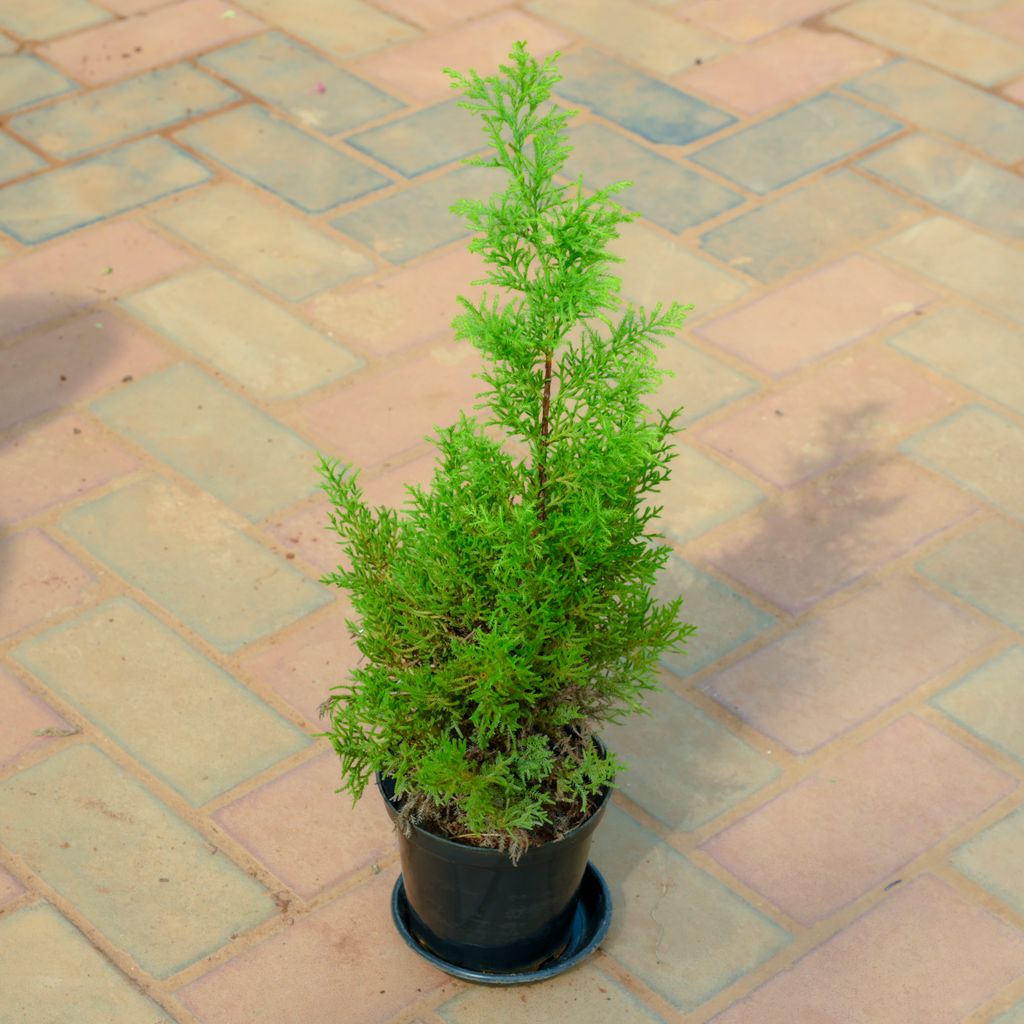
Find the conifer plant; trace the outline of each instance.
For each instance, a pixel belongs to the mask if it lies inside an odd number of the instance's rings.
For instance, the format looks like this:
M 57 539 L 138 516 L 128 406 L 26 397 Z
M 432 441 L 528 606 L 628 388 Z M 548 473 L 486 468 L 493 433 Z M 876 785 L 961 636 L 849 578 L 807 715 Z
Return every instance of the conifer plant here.
M 321 709 L 342 769 L 342 788 L 358 798 L 375 773 L 393 779 L 404 819 L 459 843 L 508 850 L 515 860 L 532 844 L 556 840 L 585 818 L 624 764 L 594 743 L 599 726 L 643 709 L 643 692 L 654 687 L 659 656 L 682 645 L 695 628 L 679 620 L 681 597 L 659 604 L 651 593 L 670 552 L 651 525 L 661 509 L 644 500 L 667 479 L 680 409 L 656 414 L 644 402 L 668 372 L 657 369 L 656 349 L 682 325 L 688 307 L 622 308 L 608 244 L 617 237 L 616 227 L 635 218 L 611 198 L 631 184 L 623 181 L 585 195 L 582 182 L 555 184 L 569 152 L 565 124 L 574 113 L 546 104 L 557 81 L 556 55 L 538 63 L 518 42 L 497 77 L 444 70 L 464 98 L 459 105 L 480 116 L 490 149 L 463 162 L 505 171 L 506 188 L 485 202 L 465 198 L 452 207 L 476 233 L 468 247 L 488 265 L 480 302 L 458 297 L 463 311 L 452 321 L 456 338 L 473 344 L 487 360 L 478 406 L 488 417 L 465 414 L 430 438 L 439 453 L 430 487 L 410 487 L 402 510 L 366 505 L 355 471 L 321 455 L 319 470 L 333 509 L 329 519 L 348 562 L 322 580 L 348 591 L 358 619 L 346 623 L 363 657 L 347 683 L 335 687 Z

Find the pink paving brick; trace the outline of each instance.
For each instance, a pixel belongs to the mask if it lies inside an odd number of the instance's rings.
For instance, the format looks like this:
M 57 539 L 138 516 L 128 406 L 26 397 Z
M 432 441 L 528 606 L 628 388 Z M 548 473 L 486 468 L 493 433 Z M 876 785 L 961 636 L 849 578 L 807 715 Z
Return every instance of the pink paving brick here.
M 513 43 L 518 40 L 526 40 L 531 54 L 539 59 L 571 42 L 567 36 L 535 18 L 517 11 L 507 11 L 489 16 L 440 34 L 387 49 L 352 65 L 351 70 L 412 99 L 426 102 L 448 97 L 452 92 L 450 81 L 441 69 L 449 66 L 464 72 L 471 67 L 483 75 L 496 74 L 499 63 L 506 62 Z
M 103 5 L 112 11 L 123 16 L 127 16 L 152 10 L 158 7 L 166 5 L 167 0 L 102 0 Z
M 469 282 L 483 277 L 485 269 L 480 256 L 458 249 L 405 270 L 398 271 L 368 284 L 339 289 L 320 295 L 307 304 L 306 310 L 340 341 L 370 355 L 390 355 L 425 340 L 443 335 L 452 336 L 450 321 L 463 310 L 456 300 L 457 294 L 476 299 L 480 289 L 470 287 Z
M 1020 0 L 1011 0 L 978 19 L 978 24 L 999 36 L 1024 43 L 1024 2 Z
M 106 24 L 40 46 L 38 51 L 44 58 L 83 83 L 91 85 L 118 79 L 223 45 L 262 30 L 264 25 L 251 15 L 235 10 L 232 17 L 225 18 L 224 13 L 234 8 L 221 0 L 185 0 Z
M 435 347 L 400 365 L 366 373 L 320 400 L 303 407 L 295 414 L 302 426 L 326 452 L 362 468 L 369 468 L 413 449 L 434 433 L 435 427 L 444 427 L 456 422 L 460 410 L 471 412 L 478 393 L 484 390 L 485 384 L 472 376 L 482 368 L 482 360 L 477 350 L 461 342 Z M 365 428 L 370 421 L 375 425 L 371 432 Z
M 838 5 L 843 0 L 757 0 L 756 4 L 748 0 L 692 0 L 681 3 L 676 10 L 678 16 L 738 41 L 749 41 L 790 24 L 813 17 Z
M 1021 103 L 1024 103 L 1024 78 L 1022 78 L 1003 89 L 1004 94 L 1010 98 L 1016 100 Z
M 805 925 L 826 917 L 875 887 L 888 882 L 894 873 L 1017 788 L 1018 782 L 915 716 L 905 716 L 848 752 L 826 763 L 808 778 L 706 842 L 702 848 L 728 870 Z
M 330 695 L 331 687 L 347 683 L 350 671 L 358 664 L 361 656 L 345 625 L 346 618 L 354 618 L 354 613 L 346 599 L 340 598 L 329 611 L 317 617 L 315 622 L 304 626 L 258 651 L 243 654 L 241 660 L 244 669 L 302 713 L 321 731 L 328 725 L 319 715 L 319 707 Z
M 891 577 L 860 591 L 844 603 L 836 605 L 705 681 L 700 688 L 759 730 L 799 754 L 811 753 L 953 667 L 996 639 L 998 632 L 989 620 L 943 599 L 906 577 Z M 870 656 L 865 657 L 865 638 L 870 638 Z
M 691 90 L 748 114 L 758 113 L 884 63 L 887 58 L 884 51 L 839 33 L 819 33 L 798 27 L 768 38 L 755 46 L 725 56 L 713 62 L 671 79 L 671 83 L 684 90 Z
M 182 269 L 193 261 L 191 256 L 140 224 L 127 220 L 80 231 L 20 255 L 0 267 L 0 305 L 4 310 L 0 336 L 7 336 L 34 325 L 65 316 L 84 307 L 121 296 Z
M 350 794 L 334 792 L 341 786 L 340 761 L 332 749 L 219 810 L 213 817 L 275 875 L 304 899 L 309 899 L 357 871 L 370 867 L 395 849 L 395 834 L 375 785 L 371 785 L 354 808 Z
M 424 28 L 438 28 L 457 22 L 481 16 L 510 5 L 514 0 L 378 0 L 377 6 L 410 22 Z
M 696 541 L 691 549 L 699 561 L 708 562 L 795 614 L 856 579 L 902 555 L 933 536 L 969 517 L 977 507 L 966 494 L 937 481 L 934 477 L 902 459 L 868 459 L 847 470 L 823 477 L 785 493 L 777 502 L 749 512 L 737 521 Z
M 39 731 L 47 729 L 66 730 L 70 728 L 69 724 L 48 705 L 0 666 L 0 707 L 4 708 L 0 719 L 0 767 L 7 765 L 40 746 L 54 742 L 52 737 L 37 735 Z M 0 903 L 3 903 L 3 875 L 0 871 Z
M 884 350 L 862 347 L 843 354 L 798 381 L 742 407 L 736 413 L 695 433 L 699 440 L 725 454 L 777 486 L 788 487 L 833 468 L 874 447 L 886 446 L 925 424 L 952 412 L 957 404 L 951 396 L 927 380 L 909 361 L 897 357 Z
M 72 608 L 81 601 L 94 582 L 95 577 L 40 530 L 26 530 L 0 541 L 0 566 L 2 570 L 3 585 L 0 589 L 0 637 L 12 635 L 30 625 Z
M 314 1021 L 325 1018 L 343 1020 L 345 1024 L 378 1024 L 388 1021 L 410 1003 L 443 984 L 447 978 L 406 947 L 392 924 L 389 908 L 394 873 L 384 873 L 180 989 L 175 996 L 204 1024 L 251 1024 L 255 1021 Z
M 1024 972 L 1024 934 L 968 900 L 950 886 L 930 875 L 926 875 L 893 892 L 883 903 L 713 1020 L 712 1024 L 876 1024 L 960 1024 L 981 1005 Z
M 11 902 L 25 891 L 18 881 L 1 868 L 0 871 L 0 908 Z
M 936 299 L 936 294 L 905 276 L 860 254 L 847 257 L 695 329 L 696 334 L 777 377 L 875 331 Z
M 12 346 L 0 350 L 0 430 L 33 416 L 83 402 L 128 378 L 135 379 L 171 361 L 145 328 L 122 314 L 108 308 L 95 311 L 63 325 L 38 334 L 27 335 Z
M 0 443 L 0 522 L 12 523 L 35 514 L 57 503 L 87 493 L 114 478 L 133 470 L 138 464 L 128 453 L 109 442 L 95 422 L 72 414 Z M 46 473 L 39 472 L 41 465 L 46 467 Z

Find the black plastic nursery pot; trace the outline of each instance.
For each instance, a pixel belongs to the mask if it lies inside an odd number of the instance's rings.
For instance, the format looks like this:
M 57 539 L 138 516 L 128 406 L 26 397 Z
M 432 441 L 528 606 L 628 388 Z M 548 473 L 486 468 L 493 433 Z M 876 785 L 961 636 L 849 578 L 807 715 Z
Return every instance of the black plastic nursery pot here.
M 597 925 L 603 937 L 610 917 L 610 900 L 598 873 L 587 864 L 593 834 L 605 811 L 612 791 L 606 790 L 589 817 L 560 840 L 530 847 L 514 865 L 508 853 L 461 844 L 433 834 L 413 824 L 411 838 L 399 833 L 402 876 L 396 886 L 396 898 L 403 887 L 404 915 L 396 924 L 445 969 L 471 980 L 487 980 L 485 976 L 530 975 L 563 957 L 581 926 L 580 892 L 585 873 L 597 877 L 604 896 Z M 395 802 L 393 781 L 377 775 L 377 783 L 392 821 L 398 817 L 400 807 Z

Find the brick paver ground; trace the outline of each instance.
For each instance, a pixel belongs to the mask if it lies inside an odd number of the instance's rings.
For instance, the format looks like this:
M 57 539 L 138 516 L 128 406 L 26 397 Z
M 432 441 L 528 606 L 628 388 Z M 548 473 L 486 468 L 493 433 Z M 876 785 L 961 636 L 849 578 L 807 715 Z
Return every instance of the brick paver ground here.
M 1021 1024 L 1024 1020 L 1024 540 L 1024 3 L 1006 0 L 0 0 L 0 1024 L 605 1024 Z M 662 358 L 675 373 L 657 401 L 688 410 L 661 523 L 675 549 L 662 585 L 701 630 L 687 655 L 667 658 L 651 715 L 607 736 L 633 762 L 595 843 L 594 858 L 613 888 L 617 916 L 606 943 L 590 963 L 548 985 L 501 991 L 455 983 L 410 953 L 392 929 L 387 901 L 398 868 L 393 835 L 374 794 L 355 808 L 334 793 L 338 764 L 318 732 L 317 706 L 356 660 L 342 626 L 345 600 L 316 581 L 335 561 L 313 465 L 317 449 L 360 465 L 371 500 L 394 503 L 432 468 L 424 434 L 473 403 L 479 359 L 447 326 L 480 266 L 448 204 L 492 189 L 493 174 L 458 163 L 482 146 L 478 125 L 453 103 L 441 66 L 491 71 L 520 37 L 537 53 L 563 51 L 562 101 L 580 108 L 568 170 L 596 185 L 633 178 L 622 202 L 644 215 L 617 243 L 628 298 L 694 302 L 693 317 Z

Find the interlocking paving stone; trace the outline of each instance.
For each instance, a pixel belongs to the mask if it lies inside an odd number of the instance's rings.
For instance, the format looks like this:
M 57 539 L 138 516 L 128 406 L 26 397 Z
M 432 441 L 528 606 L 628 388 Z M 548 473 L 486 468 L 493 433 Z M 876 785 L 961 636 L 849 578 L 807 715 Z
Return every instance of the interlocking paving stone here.
M 383 91 L 342 69 L 310 49 L 295 42 L 278 32 L 268 32 L 203 57 L 200 65 L 211 69 L 273 106 L 291 115 L 305 126 L 329 136 L 356 128 L 367 122 L 402 109 L 403 104 Z
M 240 98 L 239 93 L 186 64 L 178 64 L 121 83 L 94 90 L 19 116 L 8 122 L 11 130 L 58 159 L 66 160 L 137 135 L 163 128 L 190 117 L 210 111 Z
M 970 406 L 919 433 L 901 446 L 914 458 L 957 482 L 1011 516 L 1024 520 L 1024 492 L 1020 486 L 1024 475 L 1024 430 L 1009 420 L 981 406 Z
M 768 784 L 780 773 L 777 765 L 699 709 L 666 688 L 646 695 L 645 704 L 651 714 L 631 716 L 621 726 L 606 728 L 602 734 L 614 752 L 623 757 L 631 768 L 617 781 L 622 792 L 672 830 L 690 831 L 697 829 Z
M 685 145 L 734 123 L 735 117 L 595 50 L 585 49 L 568 55 L 559 62 L 559 71 L 564 77 L 555 87 L 555 92 L 571 102 L 583 104 L 599 114 L 656 143 L 678 145 Z
M 796 615 L 818 601 L 969 517 L 977 507 L 968 495 L 942 483 L 920 468 L 898 459 L 881 457 L 855 463 L 851 468 L 806 483 L 784 493 L 777 502 L 766 503 L 728 526 L 696 542 L 696 557 L 711 564 Z
M 788 933 L 711 876 L 693 866 L 687 859 L 612 805 L 595 834 L 592 859 L 610 884 L 615 913 L 603 950 L 684 1013 L 697 1007 L 783 949 L 791 941 Z
M 247 8 L 267 18 L 268 22 L 279 25 L 291 34 L 335 55 L 346 57 L 383 48 L 418 35 L 415 29 L 403 21 L 378 10 L 362 0 L 247 0 Z
M 651 504 L 663 505 L 664 509 L 654 522 L 657 529 L 678 543 L 685 543 L 754 507 L 763 500 L 763 494 L 757 486 L 705 455 L 684 444 L 676 447 L 676 457 L 671 464 L 671 475 L 651 500 Z
M 1024 43 L 1024 8 L 1018 0 L 1008 0 L 1004 3 L 995 0 L 991 6 L 995 8 L 978 19 L 978 24 L 1004 38 L 1009 37 L 1020 43 Z
M 132 600 L 118 597 L 17 646 L 13 657 L 193 805 L 199 806 L 310 744 L 308 738 Z
M 0 590 L 0 638 L 12 635 L 31 625 L 66 611 L 81 603 L 94 588 L 95 576 L 39 529 L 29 529 L 0 539 L 0 563 L 3 567 L 4 585 Z
M 237 269 L 287 300 L 299 302 L 325 289 L 372 272 L 375 266 L 367 257 L 306 223 L 300 216 L 285 210 L 247 189 L 231 183 L 214 185 L 170 206 L 163 207 L 152 216 L 156 222 L 227 265 Z
M 403 263 L 471 233 L 463 219 L 448 208 L 461 198 L 485 200 L 504 187 L 505 175 L 489 168 L 461 167 L 437 178 L 417 183 L 385 198 L 374 201 L 330 221 L 331 226 L 365 245 L 390 263 Z
M 528 10 L 585 37 L 657 74 L 670 75 L 692 65 L 699 59 L 707 61 L 728 49 L 729 45 L 721 37 L 685 23 L 659 11 L 637 6 L 624 0 L 534 0 L 526 5 Z
M 363 362 L 271 301 L 212 267 L 205 267 L 141 291 L 124 302 L 125 307 L 182 346 L 205 359 L 258 396 L 271 399 L 296 396 L 359 368 Z
M 5 135 L 0 134 L 0 183 L 11 181 L 47 166 L 46 161 L 34 152 Z
M 829 23 L 894 51 L 913 57 L 985 86 L 994 85 L 1024 69 L 1024 51 L 995 35 L 912 0 L 860 0 L 844 6 L 826 18 Z
M 912 223 L 921 217 L 913 205 L 844 168 L 734 218 L 702 235 L 700 239 L 701 248 L 763 283 L 771 283 L 824 260 L 836 258 L 886 232 Z
M 507 5 L 509 0 L 378 0 L 379 6 L 411 23 L 424 28 L 443 27 L 492 12 Z
M 1024 1001 L 1020 1001 L 1006 1013 L 1001 1015 L 992 1022 L 992 1024 L 1024 1024 Z
M 713 1020 L 713 1024 L 793 1024 L 796 1013 L 809 1021 L 835 1019 L 847 1024 L 959 1024 L 985 1001 L 1024 972 L 1024 940 L 1019 931 L 972 902 L 935 876 L 925 875 L 894 891 L 880 904 Z
M 0 63 L 0 111 L 6 113 L 64 93 L 74 88 L 75 84 L 30 53 L 21 53 L 7 56 Z
M 956 403 L 947 393 L 933 385 L 911 364 L 884 351 L 856 348 L 816 370 L 696 432 L 699 442 L 716 449 L 777 486 L 788 487 L 847 462 L 865 452 L 898 439 L 911 430 L 952 411 Z
M 458 106 L 458 101 L 450 100 L 390 121 L 383 125 L 347 136 L 347 143 L 407 177 L 412 177 L 476 153 L 490 150 L 488 140 L 477 116 Z
M 1024 810 L 1019 810 L 985 830 L 954 853 L 950 860 L 959 870 L 981 886 L 990 891 L 1019 914 L 1024 913 L 1024 881 L 1019 867 L 1024 857 Z
M 979 304 L 1024 323 L 1024 294 L 1018 284 L 1024 277 L 1024 252 L 973 230 L 967 226 L 943 217 L 933 217 L 918 224 L 875 247 L 881 254 L 970 298 Z
M 995 160 L 1012 163 L 1024 157 L 1024 109 L 926 66 L 910 60 L 897 60 L 845 84 L 844 88 L 891 110 L 898 116 L 937 134 L 943 134 L 985 153 Z
M 72 414 L 39 426 L 30 432 L 15 435 L 0 444 L 0 522 L 9 524 L 36 514 L 58 503 L 86 493 L 136 468 L 138 464 L 126 451 L 110 442 L 91 422 Z M 39 473 L 39 466 L 47 466 L 46 474 Z
M 0 869 L 0 908 L 5 906 L 21 895 L 24 891 L 21 885 L 10 875 L 2 869 Z
M 740 194 L 640 145 L 597 123 L 590 123 L 570 132 L 570 144 L 573 150 L 563 169 L 564 176 L 574 179 L 583 173 L 585 186 L 593 189 L 624 180 L 633 181 L 633 186 L 614 196 L 616 201 L 672 232 L 679 232 L 742 204 L 744 200 Z
M 824 93 L 690 154 L 690 159 L 759 194 L 765 194 L 878 142 L 902 129 L 901 123 L 837 95 Z
M 0 25 L 22 38 L 36 40 L 66 34 L 110 19 L 110 13 L 97 4 L 91 3 L 86 0 L 35 0 L 31 3 L 26 3 L 22 0 L 0 0 Z
M 19 44 L 12 38 L 0 32 L 0 54 L 5 56 L 16 53 L 19 48 Z
M 306 431 L 330 452 L 363 468 L 378 464 L 415 448 L 438 427 L 445 427 L 456 421 L 460 410 L 469 411 L 485 385 L 472 375 L 480 371 L 483 361 L 474 347 L 464 344 L 450 344 L 433 348 L 403 363 L 364 374 L 349 384 L 296 411 L 295 416 Z M 373 432 L 366 431 L 364 425 L 372 419 L 375 425 Z
M 373 1024 L 390 1019 L 412 1002 L 442 985 L 448 977 L 430 966 L 404 945 L 394 928 L 388 910 L 395 873 L 386 872 L 300 919 L 292 926 L 240 954 L 175 992 L 176 997 L 204 1024 L 248 1024 L 262 1016 L 270 1020 L 315 1020 L 327 1007 L 343 1008 L 345 1024 Z
M 5 823 L 5 843 L 26 862 L 28 867 L 73 904 L 113 944 L 129 953 L 143 969 L 158 978 L 168 977 L 225 944 L 231 934 L 251 928 L 274 912 L 274 904 L 266 890 L 223 855 L 212 856 L 208 842 L 99 750 L 90 745 L 77 744 L 0 783 L 0 807 Z
M 92 405 L 90 409 L 117 431 L 142 446 L 250 520 L 258 520 L 311 494 L 320 484 L 313 470 L 317 460 L 312 446 L 190 364 L 180 364 L 112 394 Z
M 691 89 L 748 114 L 757 113 L 829 85 L 850 75 L 881 64 L 886 59 L 883 51 L 839 33 L 825 33 L 795 28 L 769 37 L 763 42 L 717 59 L 712 63 L 687 72 L 672 81 L 681 88 Z
M 719 318 L 695 328 L 694 333 L 778 378 L 869 334 L 933 301 L 937 296 L 932 291 L 875 260 L 856 253 L 775 290 Z
M 678 14 L 729 38 L 744 42 L 760 37 L 792 23 L 808 19 L 836 5 L 840 0 L 760 0 L 756 5 L 744 0 L 693 0 L 679 7 Z
M 869 586 L 841 604 L 833 606 L 700 684 L 704 691 L 759 730 L 798 754 L 808 754 L 843 734 L 948 670 L 995 639 L 996 631 L 990 622 L 937 596 L 906 577 L 895 577 Z M 864 659 L 864 636 L 872 637 L 872 657 Z
M 60 1024 L 67 1019 L 69 1008 L 73 1007 L 76 1024 L 172 1024 L 171 1019 L 96 949 L 85 936 L 47 903 L 36 903 L 0 919 L 0 957 L 5 965 L 6 989 L 0 1017 L 6 1024 L 30 1020 L 35 1024 Z
M 262 23 L 245 12 L 235 11 L 229 19 L 223 15 L 234 9 L 222 0 L 183 0 L 138 15 L 114 21 L 44 45 L 38 49 L 41 55 L 83 83 L 91 85 L 126 77 L 262 31 Z
M 155 137 L 131 143 L 73 165 L 56 169 L 0 190 L 0 227 L 24 244 L 37 243 L 204 182 L 210 177 L 210 170 L 163 138 Z
M 138 587 L 214 646 L 229 653 L 304 616 L 331 600 L 325 589 L 304 577 L 283 560 L 242 532 L 242 522 L 207 494 L 192 497 L 176 485 L 159 477 L 149 477 L 77 508 L 63 517 L 61 527 L 131 584 Z
M 0 430 L 25 419 L 63 407 L 92 396 L 120 383 L 127 377 L 136 378 L 168 362 L 166 355 L 153 341 L 146 329 L 107 309 L 98 321 L 95 313 L 37 334 L 28 334 L 11 346 L 0 349 Z
M 947 143 L 919 134 L 915 134 L 899 140 L 859 161 L 859 166 L 941 209 L 969 220 L 988 230 L 1014 238 L 1024 237 L 1024 184 L 1018 175 L 993 165 Z
M 0 721 L 0 768 L 16 761 L 33 750 L 54 742 L 54 737 L 40 734 L 46 730 L 71 731 L 69 725 L 59 714 L 0 666 L 0 699 L 5 712 Z M 12 890 L 0 871 L 0 905 Z
M 916 568 L 926 576 L 975 606 L 1020 631 L 1024 631 L 1024 591 L 1019 584 L 1024 575 L 1024 531 L 1003 519 L 991 519 L 956 538 L 918 562 Z
M 449 97 L 452 93 L 450 80 L 441 70 L 451 66 L 464 74 L 471 66 L 482 76 L 497 74 L 499 64 L 506 63 L 513 40 L 525 40 L 532 55 L 539 59 L 568 46 L 570 38 L 549 25 L 517 10 L 499 12 L 450 29 L 442 34 L 433 34 L 377 53 L 355 64 L 353 70 L 381 83 L 385 88 L 424 103 Z M 333 4 L 336 0 L 321 0 L 326 4 Z
M 47 320 L 63 317 L 81 308 L 135 289 L 155 279 L 183 268 L 191 261 L 191 257 L 155 233 L 134 222 L 121 221 L 97 226 L 57 240 L 34 251 L 22 253 L 0 267 L 0 302 L 4 311 L 0 335 L 6 335 Z
M 703 844 L 702 848 L 741 880 L 805 925 L 829 916 L 851 901 L 886 882 L 898 870 L 1014 790 L 1018 782 L 918 718 L 908 714 L 854 748 L 833 759 L 763 807 L 736 822 Z
M 230 168 L 236 173 L 309 213 L 320 213 L 391 184 L 390 179 L 350 156 L 303 132 L 260 107 L 248 105 L 202 121 L 176 133 L 180 141 Z M 289 159 L 282 162 L 281 153 L 289 153 Z
M 681 595 L 684 600 L 679 619 L 699 625 L 697 634 L 689 639 L 681 652 L 670 652 L 662 656 L 662 664 L 677 676 L 684 677 L 699 671 L 755 637 L 776 623 L 774 618 L 711 576 L 697 569 L 678 556 L 672 555 L 661 574 L 654 593 L 658 601 L 666 602 Z
M 1024 676 L 1024 647 L 1017 646 L 1010 649 L 961 679 L 932 699 L 932 703 L 973 733 L 1024 763 L 1024 688 L 1020 685 Z
M 639 999 L 610 976 L 595 966 L 583 965 L 578 969 L 540 985 L 497 988 L 479 986 L 460 993 L 440 1006 L 436 1011 L 445 1024 L 474 1024 L 485 1019 L 501 1020 L 503 1024 L 532 1024 L 540 1020 L 557 1020 L 563 1024 L 590 1024 L 598 1020 L 613 1020 L 618 1024 L 664 1024 L 663 1019 L 645 1006 Z
M 350 793 L 335 793 L 341 784 L 339 758 L 331 749 L 218 810 L 214 815 L 215 820 L 286 885 L 307 900 L 355 872 L 369 867 L 391 853 L 396 839 L 381 798 L 372 783 L 354 808 Z
M 893 335 L 888 341 L 891 346 L 940 372 L 1020 413 L 1024 413 L 1024 365 L 1020 360 L 1021 348 L 1019 333 L 1001 322 L 967 307 L 954 305 L 945 307 Z M 970 338 L 970 346 L 963 345 L 964 338 Z

